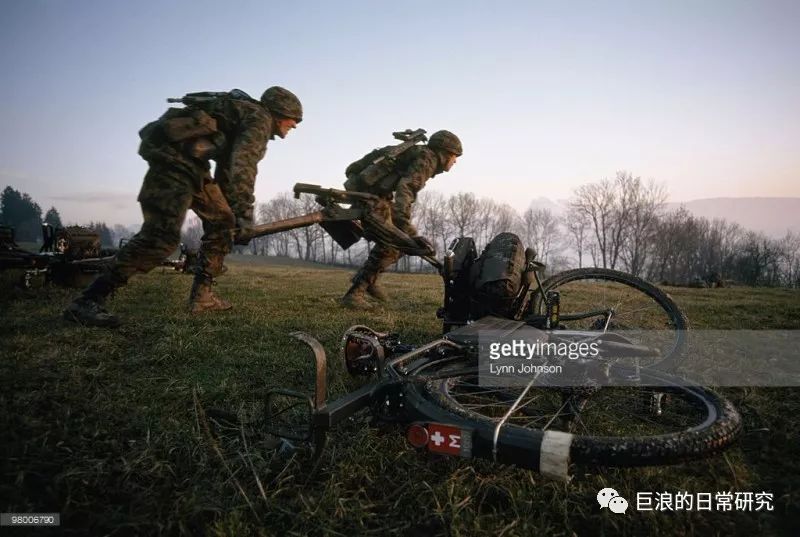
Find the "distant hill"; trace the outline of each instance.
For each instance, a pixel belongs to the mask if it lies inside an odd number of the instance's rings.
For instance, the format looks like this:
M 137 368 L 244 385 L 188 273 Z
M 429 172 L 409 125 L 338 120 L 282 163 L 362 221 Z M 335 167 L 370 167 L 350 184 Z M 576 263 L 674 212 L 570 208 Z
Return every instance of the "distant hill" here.
M 756 231 L 760 231 L 774 238 L 783 237 L 789 229 L 796 233 L 800 233 L 800 198 L 785 198 L 769 197 L 759 198 L 751 197 L 749 198 L 709 198 L 676 203 L 667 203 L 667 210 L 674 210 L 682 206 L 695 215 L 710 219 L 719 218 L 738 223 L 744 228 Z

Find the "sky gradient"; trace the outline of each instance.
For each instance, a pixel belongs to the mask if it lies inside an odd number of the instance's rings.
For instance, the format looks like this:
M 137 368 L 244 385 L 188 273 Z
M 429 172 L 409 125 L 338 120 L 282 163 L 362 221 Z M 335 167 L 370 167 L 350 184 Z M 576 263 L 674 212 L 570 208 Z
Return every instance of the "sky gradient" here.
M 0 118 L 0 189 L 8 184 L 31 194 L 45 210 L 55 204 L 65 221 L 134 224 L 142 220 L 135 200 L 147 164 L 137 155 L 138 130 L 166 110 L 166 99 L 192 91 L 242 89 L 257 97 L 268 85 L 284 85 L 302 98 L 305 121 L 285 139 L 272 142 L 260 166 L 255 197 L 263 201 L 301 181 L 339 187 L 345 166 L 374 147 L 391 143 L 391 131 L 408 128 L 449 129 L 461 137 L 466 152 L 450 173 L 439 175 L 427 187 L 447 194 L 465 190 L 523 209 L 535 198 L 564 199 L 579 185 L 626 171 L 665 183 L 673 201 L 723 196 L 800 196 L 800 1 L 482 2 L 244 2 L 174 1 L 162 2 L 5 0 L 0 29 Z

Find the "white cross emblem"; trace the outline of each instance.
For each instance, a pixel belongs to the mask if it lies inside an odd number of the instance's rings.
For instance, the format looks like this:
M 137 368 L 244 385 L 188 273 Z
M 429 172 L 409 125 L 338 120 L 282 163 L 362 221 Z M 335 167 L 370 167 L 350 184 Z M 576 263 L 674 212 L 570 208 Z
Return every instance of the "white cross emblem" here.
M 441 445 L 445 440 L 445 437 L 441 435 L 442 434 L 438 431 L 434 431 L 436 432 L 431 436 L 431 441 L 437 446 Z

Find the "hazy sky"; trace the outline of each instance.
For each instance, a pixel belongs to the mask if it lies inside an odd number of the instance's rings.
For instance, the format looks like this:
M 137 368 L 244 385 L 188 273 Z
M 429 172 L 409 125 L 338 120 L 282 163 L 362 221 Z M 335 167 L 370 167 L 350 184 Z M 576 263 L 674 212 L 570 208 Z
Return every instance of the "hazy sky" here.
M 613 176 L 618 169 L 666 183 L 673 201 L 722 196 L 800 196 L 800 1 L 522 2 L 452 1 L 294 2 L 3 0 L 0 24 L 0 189 L 9 184 L 32 195 L 45 209 L 54 204 L 67 222 L 95 220 L 129 224 L 141 221 L 136 196 L 147 164 L 137 155 L 138 130 L 166 110 L 165 99 L 192 91 L 242 89 L 257 97 L 268 85 L 283 85 L 296 93 L 304 104 L 305 120 L 287 139 L 273 141 L 259 167 L 256 195 L 262 201 L 300 181 L 339 187 L 347 164 L 375 147 L 391 143 L 391 131 L 407 128 L 449 129 L 461 136 L 466 153 L 450 173 L 437 176 L 427 187 L 444 193 L 471 191 L 523 209 L 534 198 L 566 199 L 577 185 Z

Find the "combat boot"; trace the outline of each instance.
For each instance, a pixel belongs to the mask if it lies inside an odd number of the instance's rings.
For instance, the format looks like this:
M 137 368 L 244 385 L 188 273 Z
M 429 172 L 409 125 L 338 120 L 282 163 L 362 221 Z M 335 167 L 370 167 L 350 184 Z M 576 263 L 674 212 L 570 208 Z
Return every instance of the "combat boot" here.
M 367 283 L 363 281 L 356 281 L 351 287 L 344 296 L 340 299 L 340 303 L 344 306 L 353 309 L 368 309 L 370 306 L 365 298 L 365 292 L 367 287 Z
M 97 277 L 91 285 L 63 311 L 63 319 L 87 326 L 116 327 L 121 324 L 119 318 L 109 312 L 103 307 L 106 297 L 113 292 L 116 286 L 112 278 L 107 273 Z
M 196 275 L 193 284 L 190 294 L 189 307 L 189 311 L 194 314 L 212 311 L 225 311 L 233 308 L 231 303 L 215 295 L 211 288 L 213 280 L 205 275 Z

